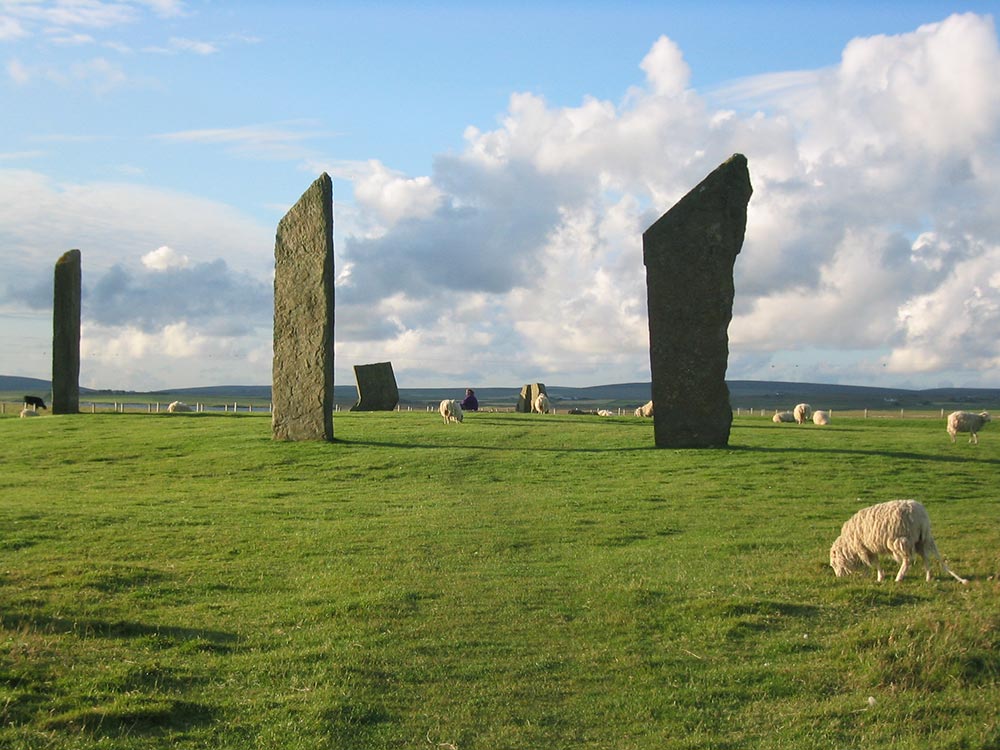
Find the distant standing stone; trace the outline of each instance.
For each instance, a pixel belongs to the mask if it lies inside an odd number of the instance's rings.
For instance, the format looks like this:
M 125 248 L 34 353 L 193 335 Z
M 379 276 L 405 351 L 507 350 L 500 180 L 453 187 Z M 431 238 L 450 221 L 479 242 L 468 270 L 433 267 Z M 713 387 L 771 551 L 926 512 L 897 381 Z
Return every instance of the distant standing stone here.
M 52 414 L 79 414 L 79 394 L 81 315 L 81 253 L 77 248 L 63 254 L 56 263 L 54 275 L 52 371 Z
M 532 413 L 533 409 L 532 406 L 535 402 L 540 394 L 547 394 L 545 383 L 530 383 L 523 386 L 520 392 L 516 412 L 525 413 Z
M 359 398 L 358 402 L 352 407 L 350 411 L 392 411 L 399 404 L 399 392 L 390 361 L 363 365 L 355 365 L 354 368 Z
M 728 326 L 731 320 L 734 295 L 733 268 L 744 239 L 748 204 L 752 191 L 746 157 L 735 153 L 643 233 L 644 262 L 647 270 L 647 289 L 655 444 L 659 447 L 719 447 L 728 445 L 732 416 L 725 376 L 728 363 Z
M 334 271 L 332 181 L 325 172 L 306 191 L 279 223 L 276 234 L 275 257 L 272 392 L 272 433 L 275 440 L 333 440 L 334 348 Z

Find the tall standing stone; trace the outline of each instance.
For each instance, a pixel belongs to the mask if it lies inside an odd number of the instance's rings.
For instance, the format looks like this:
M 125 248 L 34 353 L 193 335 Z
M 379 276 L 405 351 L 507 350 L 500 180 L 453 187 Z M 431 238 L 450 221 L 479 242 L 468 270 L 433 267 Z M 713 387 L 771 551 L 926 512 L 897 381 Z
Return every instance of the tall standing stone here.
M 334 271 L 332 181 L 324 172 L 306 191 L 279 223 L 276 234 L 275 257 L 272 389 L 272 435 L 275 440 L 333 440 L 334 372 Z
M 354 369 L 359 399 L 357 403 L 352 407 L 350 411 L 392 411 L 399 404 L 399 392 L 390 361 L 363 365 L 355 365 Z
M 54 274 L 52 374 L 52 414 L 79 414 L 79 389 L 81 322 L 81 252 L 77 249 L 72 249 L 62 255 L 56 263 Z
M 643 249 L 647 275 L 647 292 L 655 442 L 658 447 L 719 447 L 727 445 L 733 416 L 725 377 L 728 361 L 728 326 L 731 320 L 734 295 L 733 268 L 744 239 L 748 204 L 752 191 L 746 157 L 736 153 L 708 176 L 643 233 Z

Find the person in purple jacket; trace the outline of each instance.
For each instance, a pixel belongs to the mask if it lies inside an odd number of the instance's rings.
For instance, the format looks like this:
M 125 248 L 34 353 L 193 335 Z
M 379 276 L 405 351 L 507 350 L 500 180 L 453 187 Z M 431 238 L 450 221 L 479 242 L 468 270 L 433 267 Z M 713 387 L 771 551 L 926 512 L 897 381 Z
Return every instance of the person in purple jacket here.
M 466 389 L 466 394 L 460 405 L 463 411 L 478 411 L 478 401 L 472 388 Z

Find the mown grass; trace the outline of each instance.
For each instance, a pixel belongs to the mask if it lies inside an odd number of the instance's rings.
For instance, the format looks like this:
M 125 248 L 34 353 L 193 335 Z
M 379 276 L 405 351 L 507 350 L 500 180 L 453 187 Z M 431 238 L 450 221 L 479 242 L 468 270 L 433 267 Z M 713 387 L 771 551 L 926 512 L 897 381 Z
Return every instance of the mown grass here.
M 335 443 L 272 443 L 268 417 L 248 415 L 89 415 L 0 420 L 0 746 L 14 748 L 603 748 L 1000 747 L 1000 630 L 998 442 L 987 427 L 979 446 L 949 442 L 941 421 L 842 419 L 827 427 L 774 425 L 764 418 L 737 418 L 728 450 L 655 450 L 648 419 L 474 413 L 462 425 L 444 426 L 435 414 L 338 413 Z M 946 576 L 926 584 L 919 564 L 902 584 L 834 578 L 826 563 L 828 547 L 858 504 L 913 496 L 928 505 L 939 545 L 953 568 L 973 581 L 965 588 Z

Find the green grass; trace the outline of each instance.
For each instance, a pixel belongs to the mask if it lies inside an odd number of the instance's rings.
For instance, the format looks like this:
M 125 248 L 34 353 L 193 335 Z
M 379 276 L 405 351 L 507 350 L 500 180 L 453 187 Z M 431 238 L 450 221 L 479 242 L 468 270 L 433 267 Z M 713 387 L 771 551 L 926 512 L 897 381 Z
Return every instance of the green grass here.
M 999 440 L 987 427 L 978 446 L 949 442 L 942 420 L 839 420 L 829 427 L 774 425 L 764 418 L 737 418 L 728 450 L 655 450 L 649 419 L 473 413 L 462 425 L 444 426 L 436 414 L 416 413 L 338 413 L 335 443 L 272 443 L 266 415 L 102 415 L 0 419 L 0 746 L 7 748 L 781 748 L 1000 748 L 1000 605 Z M 832 576 L 826 556 L 840 525 L 861 505 L 899 497 L 919 498 L 930 510 L 938 545 L 969 587 L 940 574 L 926 584 L 919 563 L 902 584 Z

